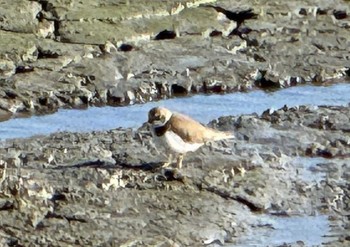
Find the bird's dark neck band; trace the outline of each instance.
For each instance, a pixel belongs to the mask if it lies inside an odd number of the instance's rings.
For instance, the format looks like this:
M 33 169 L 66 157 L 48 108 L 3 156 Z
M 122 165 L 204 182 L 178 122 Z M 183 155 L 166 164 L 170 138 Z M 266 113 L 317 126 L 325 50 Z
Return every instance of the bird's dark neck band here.
M 163 136 L 165 133 L 170 127 L 170 121 L 167 121 L 163 126 L 156 127 L 155 126 L 154 131 L 157 136 Z

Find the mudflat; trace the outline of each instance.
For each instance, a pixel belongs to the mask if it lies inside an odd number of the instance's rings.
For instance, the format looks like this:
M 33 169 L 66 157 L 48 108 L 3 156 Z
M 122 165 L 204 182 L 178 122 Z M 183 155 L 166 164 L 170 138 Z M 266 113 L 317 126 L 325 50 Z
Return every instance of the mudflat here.
M 320 237 L 322 242 L 327 242 L 332 246 L 346 246 L 349 242 L 349 190 L 350 162 L 349 107 L 311 107 L 302 106 L 265 112 L 261 115 L 246 115 L 220 118 L 211 122 L 210 126 L 235 133 L 236 139 L 212 143 L 187 156 L 182 169 L 162 168 L 160 162 L 166 160 L 161 151 L 156 150 L 146 125 L 137 130 L 125 129 L 114 129 L 109 131 L 85 133 L 56 133 L 49 136 L 5 141 L 0 147 L 2 172 L 0 203 L 1 231 L 2 243 L 10 245 L 91 246 L 201 246 L 205 244 L 234 246 L 244 238 L 259 240 L 258 230 L 270 232 L 275 230 L 271 224 L 262 224 L 262 218 L 270 217 L 289 218 L 323 215 L 328 220 L 329 230 L 322 234 L 332 238 Z M 289 245 L 299 246 L 303 239 L 297 239 Z M 305 242 L 305 246 L 321 243 Z

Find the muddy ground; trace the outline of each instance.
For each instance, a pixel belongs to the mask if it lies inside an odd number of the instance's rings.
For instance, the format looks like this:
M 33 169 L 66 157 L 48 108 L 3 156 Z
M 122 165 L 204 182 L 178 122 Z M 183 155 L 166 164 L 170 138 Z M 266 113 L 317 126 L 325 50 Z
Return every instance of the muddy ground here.
M 205 92 L 216 93 L 248 90 L 254 87 L 286 87 L 305 83 L 320 82 L 349 75 L 350 61 L 350 33 L 349 2 L 344 0 L 273 1 L 193 0 L 165 1 L 156 0 L 148 1 L 125 0 L 103 1 L 17 0 L 15 5 L 12 1 L 2 0 L 0 14 L 0 115 L 3 120 L 13 115 L 51 112 L 60 107 L 83 107 L 89 105 L 126 105 L 179 95 Z
M 350 107 L 309 107 L 301 106 L 273 111 L 268 110 L 260 116 L 254 115 L 245 115 L 237 117 L 225 117 L 212 121 L 210 125 L 222 130 L 229 130 L 235 133 L 236 139 L 213 143 L 187 156 L 182 170 L 160 168 L 160 163 L 165 158 L 154 147 L 146 125 L 137 130 L 125 129 L 116 129 L 104 132 L 80 133 L 58 133 L 44 137 L 38 137 L 22 140 L 8 140 L 0 145 L 2 173 L 0 201 L 1 240 L 3 245 L 16 246 L 196 246 L 236 245 L 242 237 L 256 238 L 255 233 L 260 229 L 274 230 L 267 224 L 261 224 L 259 218 L 271 215 L 282 217 L 326 215 L 331 228 L 324 240 L 330 246 L 348 246 L 350 242 L 349 228 L 350 198 L 350 118 Z M 326 158 L 310 167 L 305 162 L 318 157 Z M 293 246 L 308 245 L 300 241 L 285 244 Z M 310 179 L 309 173 L 317 175 L 318 179 Z

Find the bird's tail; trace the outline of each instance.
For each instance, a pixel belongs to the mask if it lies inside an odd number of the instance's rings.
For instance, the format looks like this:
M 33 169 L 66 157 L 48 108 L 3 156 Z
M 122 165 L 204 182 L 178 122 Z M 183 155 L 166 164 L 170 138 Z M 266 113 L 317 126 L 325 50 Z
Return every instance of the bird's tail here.
M 220 131 L 213 129 L 212 130 L 209 134 L 208 137 L 209 140 L 216 141 L 227 139 L 234 139 L 235 137 L 233 133 L 231 132 Z

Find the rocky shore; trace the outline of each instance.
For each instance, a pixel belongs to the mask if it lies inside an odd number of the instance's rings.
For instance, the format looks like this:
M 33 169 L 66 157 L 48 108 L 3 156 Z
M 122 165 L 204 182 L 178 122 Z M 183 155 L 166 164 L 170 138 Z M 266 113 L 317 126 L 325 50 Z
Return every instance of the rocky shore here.
M 236 139 L 212 143 L 187 156 L 182 170 L 161 167 L 162 153 L 154 148 L 150 134 L 145 124 L 138 129 L 113 129 L 108 131 L 83 133 L 60 132 L 47 136 L 8 140 L 0 143 L 0 246 L 246 246 L 244 239 L 259 243 L 259 232 L 275 232 L 274 224 L 263 219 L 325 216 L 329 228 L 317 243 L 308 243 L 302 238 L 276 244 L 276 246 L 306 246 L 313 245 L 350 246 L 350 106 L 343 106 L 298 107 L 267 110 L 262 114 L 222 117 L 208 124 L 215 128 L 235 132 Z M 23 115 L 51 113 L 61 108 L 113 105 L 118 106 L 147 102 L 159 99 L 201 93 L 222 93 L 249 90 L 255 88 L 281 88 L 308 83 L 324 83 L 330 80 L 348 80 L 350 73 L 350 2 L 343 0 L 249 1 L 213 0 L 144 1 L 128 0 L 102 1 L 20 0 L 12 1 L 0 0 L 0 120 Z
M 0 214 L 1 227 L 0 234 L 1 244 L 5 246 L 206 246 L 237 245 L 242 237 L 253 236 L 260 230 L 273 231 L 273 226 L 260 222 L 264 216 L 285 217 L 324 215 L 329 219 L 330 229 L 323 241 L 328 246 L 348 246 L 350 242 L 349 228 L 350 198 L 350 118 L 350 107 L 311 107 L 301 106 L 265 112 L 261 115 L 244 115 L 237 117 L 225 117 L 212 121 L 210 125 L 221 130 L 234 131 L 236 139 L 211 144 L 186 157 L 181 171 L 161 168 L 159 163 L 165 158 L 155 150 L 146 125 L 137 130 L 117 129 L 103 132 L 81 133 L 56 133 L 49 136 L 18 140 L 11 140 L 1 143 L 0 154 L 1 175 Z M 281 243 L 277 246 L 309 246 L 302 238 L 290 243 Z
M 253 87 L 286 87 L 304 83 L 321 82 L 349 75 L 350 31 L 349 2 L 344 0 L 326 1 L 272 1 L 192 0 L 166 1 L 155 0 L 146 2 L 130 0 L 99 1 L 19 0 L 15 3 L 1 0 L 0 21 L 0 114 L 2 119 L 21 114 L 37 114 L 55 111 L 60 107 L 85 107 L 89 105 L 124 105 L 145 102 L 161 98 L 201 92 L 214 93 L 248 90 Z

